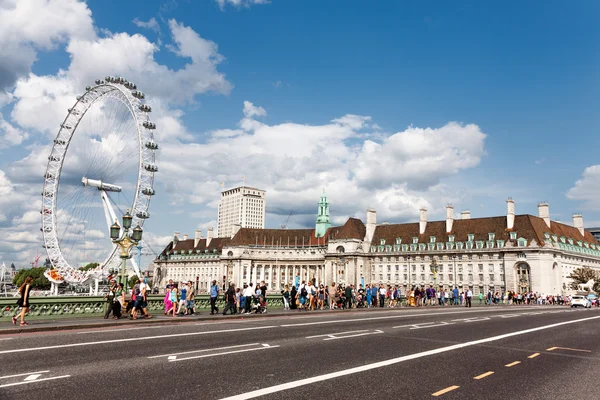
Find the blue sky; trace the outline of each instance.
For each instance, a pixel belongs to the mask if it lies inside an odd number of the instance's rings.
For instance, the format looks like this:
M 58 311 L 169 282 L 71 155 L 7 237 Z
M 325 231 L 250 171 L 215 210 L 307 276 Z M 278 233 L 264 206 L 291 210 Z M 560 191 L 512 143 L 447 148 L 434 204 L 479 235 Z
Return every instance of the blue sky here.
M 30 178 L 40 173 L 58 122 L 65 116 L 60 111 L 96 77 L 116 73 L 135 79 L 155 104 L 157 122 L 164 118 L 156 197 L 151 206 L 152 218 L 147 225 L 148 239 L 158 249 L 174 231 L 188 232 L 216 225 L 216 207 L 221 181 L 233 187 L 244 174 L 247 183 L 267 189 L 267 226 L 278 227 L 295 210 L 289 226 L 307 226 L 313 221 L 320 190 L 326 188 L 337 223 L 349 216 L 364 217 L 365 207 L 377 208 L 380 221 L 400 222 L 418 219 L 418 207 L 427 206 L 431 219 L 443 217 L 445 203 L 452 202 L 457 210 L 470 209 L 474 217 L 504 214 L 506 197 L 515 198 L 517 212 L 536 214 L 538 201 L 549 201 L 552 218 L 570 223 L 572 212 L 582 212 L 585 226 L 600 225 L 598 148 L 599 28 L 600 3 L 593 1 L 446 2 L 434 1 L 222 1 L 149 1 L 60 0 L 56 9 L 40 1 L 25 0 L 16 7 L 12 1 L 0 6 L 0 83 L 1 190 L 6 193 L 0 226 L 7 240 L 0 253 L 5 261 L 25 262 L 40 243 L 39 224 L 33 217 L 42 181 Z M 36 3 L 32 25 L 38 17 L 49 23 L 28 26 L 26 6 Z M 174 72 L 195 65 L 181 81 Z M 41 97 L 48 101 L 43 111 L 35 101 Z M 193 83 L 206 84 L 206 89 L 190 88 Z M 237 131 L 223 139 L 225 129 Z M 154 74 L 164 66 L 170 73 Z

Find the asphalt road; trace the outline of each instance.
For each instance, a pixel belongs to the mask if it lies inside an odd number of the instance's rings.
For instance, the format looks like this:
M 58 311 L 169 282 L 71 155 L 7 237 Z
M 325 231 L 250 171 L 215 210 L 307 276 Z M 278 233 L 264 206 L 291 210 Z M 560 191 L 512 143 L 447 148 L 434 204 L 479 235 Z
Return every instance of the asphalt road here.
M 596 372 L 600 366 L 600 310 L 575 310 L 556 306 L 492 307 L 482 308 L 437 308 L 379 311 L 291 313 L 285 316 L 238 319 L 193 323 L 173 323 L 53 332 L 24 333 L 0 336 L 0 399 L 183 399 L 304 399 L 425 398 L 438 397 L 448 399 L 543 399 L 598 398 Z

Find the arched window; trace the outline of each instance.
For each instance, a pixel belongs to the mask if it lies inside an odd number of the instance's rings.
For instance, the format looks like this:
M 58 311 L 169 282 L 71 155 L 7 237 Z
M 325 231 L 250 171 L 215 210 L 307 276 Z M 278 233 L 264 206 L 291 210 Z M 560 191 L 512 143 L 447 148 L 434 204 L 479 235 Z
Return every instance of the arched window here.
M 344 253 L 345 251 L 344 247 L 343 246 L 339 246 L 336 248 L 336 252 L 339 253 Z
M 231 251 L 230 250 L 227 254 L 228 257 L 232 257 L 233 256 L 233 252 Z
M 521 262 L 516 265 L 516 275 L 517 279 L 518 289 L 521 293 L 530 292 L 531 290 L 531 286 L 530 267 L 527 263 Z

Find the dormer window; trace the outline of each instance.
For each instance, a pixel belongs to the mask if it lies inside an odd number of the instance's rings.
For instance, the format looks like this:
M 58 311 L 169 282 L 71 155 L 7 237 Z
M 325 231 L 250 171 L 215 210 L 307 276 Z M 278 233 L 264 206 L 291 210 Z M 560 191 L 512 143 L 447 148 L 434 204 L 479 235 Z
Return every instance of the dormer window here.
M 477 241 L 476 244 L 477 249 L 483 249 L 483 241 Z
M 517 232 L 510 232 L 510 240 L 516 240 L 517 238 Z
M 437 243 L 437 250 L 440 251 L 444 249 L 444 243 Z
M 396 244 L 399 245 L 402 243 L 402 239 L 400 238 L 396 238 Z
M 574 243 L 572 238 L 569 238 L 568 241 L 570 245 L 574 245 L 572 244 Z
M 380 245 L 385 245 L 386 240 L 384 239 L 380 239 Z
M 545 231 L 544 236 L 546 240 L 550 240 L 550 233 L 546 232 Z
M 436 238 L 435 236 L 431 236 L 430 239 L 430 243 L 434 243 L 436 242 Z
M 560 240 L 563 244 L 566 243 L 566 239 L 563 235 L 562 237 L 561 235 Z
M 455 239 L 454 235 L 449 235 L 448 238 L 449 242 L 454 242 L 454 238 Z
M 463 242 L 457 242 L 457 248 L 458 250 L 462 250 L 463 248 Z
M 558 242 L 558 236 L 555 234 L 553 234 L 552 237 L 552 239 L 554 242 Z
M 419 243 L 418 242 L 418 237 L 413 237 L 412 239 L 412 243 L 415 244 Z
M 504 240 L 497 240 L 497 247 L 499 248 L 503 248 L 504 246 Z
M 431 251 L 435 250 L 435 243 L 429 243 L 428 246 L 428 250 Z
M 468 234 L 468 241 L 471 242 L 474 240 L 474 234 Z
M 488 240 L 490 241 L 494 241 L 495 239 L 495 233 L 488 233 Z
M 527 244 L 527 240 L 523 238 L 519 238 L 518 241 L 518 247 L 525 247 Z
M 583 243 L 581 242 L 583 241 L 577 241 L 578 246 L 581 247 Z

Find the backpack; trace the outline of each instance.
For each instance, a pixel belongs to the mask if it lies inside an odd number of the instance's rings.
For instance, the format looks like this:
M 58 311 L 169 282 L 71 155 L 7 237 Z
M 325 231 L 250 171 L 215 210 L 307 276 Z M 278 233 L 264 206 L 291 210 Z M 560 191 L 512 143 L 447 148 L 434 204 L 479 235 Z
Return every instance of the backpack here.
M 306 297 L 308 293 L 305 287 L 302 287 L 301 292 L 300 290 L 300 294 L 302 297 Z

